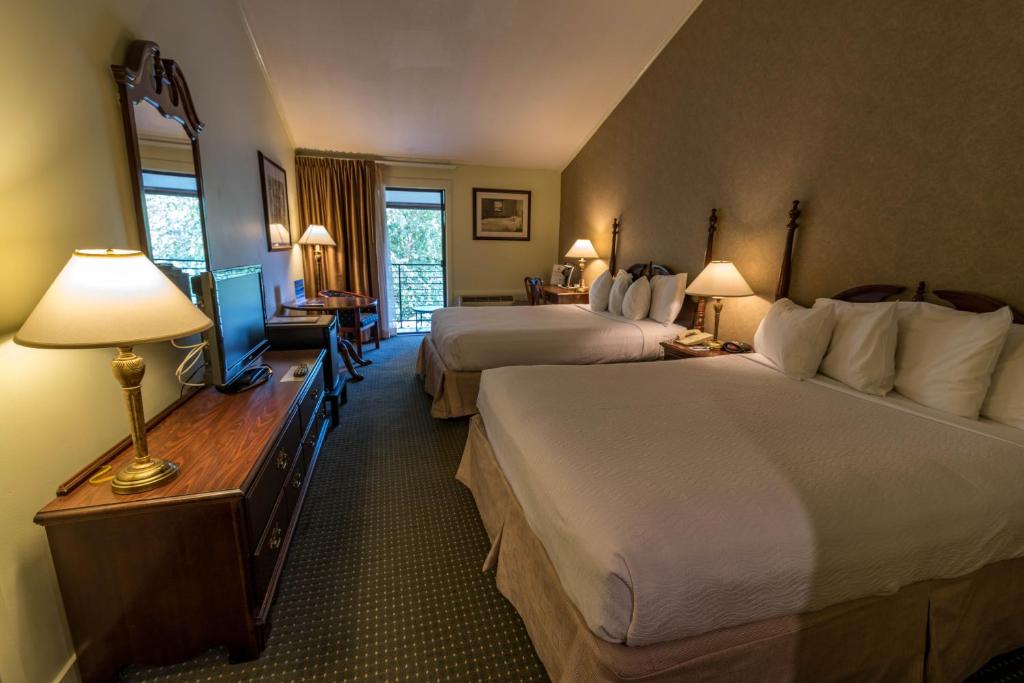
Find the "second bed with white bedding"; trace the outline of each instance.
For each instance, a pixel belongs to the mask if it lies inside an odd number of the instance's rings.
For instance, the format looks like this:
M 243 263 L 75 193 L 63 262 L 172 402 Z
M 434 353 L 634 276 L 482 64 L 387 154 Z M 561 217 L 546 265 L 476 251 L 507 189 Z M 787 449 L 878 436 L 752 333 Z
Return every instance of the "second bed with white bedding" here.
M 482 307 L 475 308 L 457 307 L 439 309 L 433 313 L 430 337 L 448 369 L 456 371 L 474 371 L 514 365 L 612 363 L 655 359 L 661 356 L 660 341 L 673 339 L 686 329 L 680 325 L 667 325 L 648 319 L 634 321 L 605 312 L 594 312 L 586 305 L 547 305 L 540 306 Z
M 644 646 L 768 618 L 811 611 L 866 596 L 888 594 L 919 580 L 960 576 L 994 562 L 1024 555 L 1024 433 L 957 418 L 949 420 L 900 398 L 877 399 L 843 390 L 830 381 L 797 382 L 747 356 L 633 365 L 503 368 L 484 372 L 478 404 L 495 457 L 554 566 L 564 590 L 595 635 L 613 642 Z M 563 387 L 588 398 L 586 406 L 565 410 Z

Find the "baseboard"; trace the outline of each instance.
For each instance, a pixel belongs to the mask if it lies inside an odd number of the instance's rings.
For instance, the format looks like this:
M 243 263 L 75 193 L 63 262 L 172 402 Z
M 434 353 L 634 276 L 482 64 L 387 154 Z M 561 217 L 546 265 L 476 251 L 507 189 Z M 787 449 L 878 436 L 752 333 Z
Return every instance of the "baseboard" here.
M 72 653 L 68 660 L 54 678 L 54 683 L 81 683 L 81 678 L 77 666 L 77 657 L 75 653 Z

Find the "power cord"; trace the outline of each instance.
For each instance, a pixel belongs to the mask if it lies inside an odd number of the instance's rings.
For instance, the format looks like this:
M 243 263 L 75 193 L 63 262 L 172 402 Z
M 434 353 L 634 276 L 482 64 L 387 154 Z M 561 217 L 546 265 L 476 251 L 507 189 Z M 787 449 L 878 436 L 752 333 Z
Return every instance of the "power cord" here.
M 196 383 L 190 381 L 196 370 L 198 365 L 203 361 L 203 350 L 208 346 L 205 340 L 199 343 L 190 345 L 181 345 L 172 340 L 171 343 L 176 349 L 187 350 L 186 355 L 175 371 L 176 378 L 183 387 L 202 387 L 206 384 Z

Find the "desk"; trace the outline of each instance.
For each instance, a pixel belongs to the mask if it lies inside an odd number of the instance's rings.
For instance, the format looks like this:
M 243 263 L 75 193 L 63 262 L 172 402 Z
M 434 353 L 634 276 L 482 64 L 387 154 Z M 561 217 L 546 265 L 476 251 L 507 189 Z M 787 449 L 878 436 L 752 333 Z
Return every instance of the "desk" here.
M 589 303 L 589 290 L 579 291 L 572 288 L 567 288 L 551 285 L 543 285 L 543 292 L 544 301 L 549 304 L 584 304 Z
M 358 311 L 363 308 L 372 307 L 376 310 L 377 304 L 377 298 L 349 293 L 344 293 L 340 296 L 322 296 L 318 299 L 297 301 L 293 300 L 284 302 L 280 305 L 285 309 L 317 314 L 332 313 L 336 315 L 348 311 Z M 356 371 L 354 365 L 360 367 L 372 364 L 372 360 L 365 360 L 353 344 L 339 335 L 338 341 L 339 349 L 346 369 L 354 382 L 362 381 L 364 377 Z M 380 324 L 379 319 L 376 324 Z

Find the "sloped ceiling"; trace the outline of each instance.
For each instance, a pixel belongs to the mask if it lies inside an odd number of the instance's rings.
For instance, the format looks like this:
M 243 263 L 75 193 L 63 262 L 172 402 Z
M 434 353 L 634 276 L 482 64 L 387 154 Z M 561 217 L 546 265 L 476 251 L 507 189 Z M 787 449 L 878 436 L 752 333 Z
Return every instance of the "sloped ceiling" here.
M 241 5 L 282 113 L 298 147 L 513 167 L 563 169 L 701 0 L 241 0 Z

